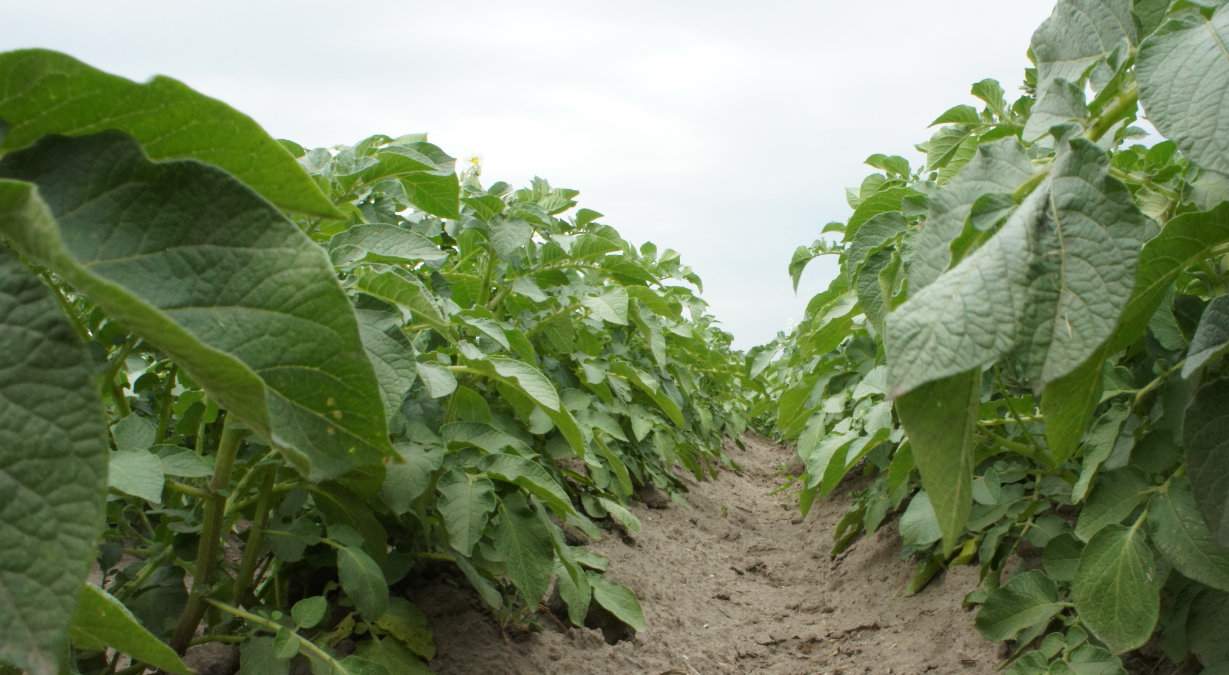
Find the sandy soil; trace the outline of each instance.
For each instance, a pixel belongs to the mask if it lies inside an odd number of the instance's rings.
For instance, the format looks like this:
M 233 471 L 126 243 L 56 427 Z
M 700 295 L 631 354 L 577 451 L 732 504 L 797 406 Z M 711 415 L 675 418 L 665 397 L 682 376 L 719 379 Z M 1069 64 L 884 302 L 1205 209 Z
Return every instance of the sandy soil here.
M 830 560 L 831 530 L 848 503 L 842 496 L 816 504 L 807 520 L 798 518 L 794 493 L 771 494 L 781 483 L 792 452 L 763 439 L 749 435 L 745 450 L 733 447 L 728 451 L 742 469 L 740 474 L 726 472 L 716 481 L 691 485 L 686 504 L 672 504 L 665 510 L 634 507 L 645 527 L 633 542 L 611 535 L 593 547 L 611 559 L 610 576 L 636 591 L 643 606 L 649 628 L 631 640 L 608 645 L 598 630 L 563 629 L 547 616 L 541 631 L 518 636 L 504 635 L 469 591 L 439 583 L 419 590 L 412 599 L 430 615 L 439 653 L 430 665 L 439 675 L 605 674 L 700 675 L 735 673 L 834 674 L 993 673 L 996 665 L 995 645 L 982 639 L 972 627 L 972 616 L 960 607 L 962 597 L 976 586 L 976 568 L 962 567 L 940 577 L 918 596 L 904 597 L 903 589 L 912 571 L 909 562 L 901 560 L 894 525 L 859 542 L 838 559 Z

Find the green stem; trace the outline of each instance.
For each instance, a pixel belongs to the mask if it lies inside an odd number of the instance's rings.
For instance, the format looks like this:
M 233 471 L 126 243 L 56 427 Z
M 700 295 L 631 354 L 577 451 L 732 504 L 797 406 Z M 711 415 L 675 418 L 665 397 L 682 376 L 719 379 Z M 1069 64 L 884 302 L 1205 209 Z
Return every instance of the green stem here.
M 1181 369 L 1185 362 L 1185 358 L 1180 360 L 1136 392 L 1132 405 L 1133 409 L 1138 409 L 1145 398 L 1158 388 L 1175 372 Z
M 1099 140 L 1122 119 L 1135 112 L 1138 106 L 1138 86 L 1133 82 L 1129 87 L 1119 94 L 1113 101 L 1093 122 L 1087 133 L 1088 139 L 1094 142 Z
M 232 598 L 234 602 L 241 605 L 245 603 L 245 597 L 252 583 L 257 565 L 260 559 L 264 532 L 268 519 L 271 501 L 273 495 L 272 488 L 276 472 L 268 469 L 262 482 L 259 500 L 256 507 L 256 519 L 249 529 L 249 533 L 244 546 L 244 553 L 239 570 L 236 576 Z
M 479 306 L 485 306 L 490 298 L 490 289 L 493 277 L 497 259 L 493 251 L 489 251 L 486 263 L 482 283 L 476 303 Z
M 167 379 L 163 389 L 160 404 L 158 426 L 156 436 L 156 442 L 161 443 L 165 440 L 169 427 L 171 415 L 173 397 L 172 394 L 177 373 L 177 366 L 173 364 L 167 375 Z
M 1047 167 L 1038 171 L 1016 189 L 1013 193 L 1012 197 L 1014 202 L 1018 204 L 1023 202 L 1049 174 L 1049 168 Z
M 166 480 L 166 486 L 176 492 L 199 499 L 204 500 L 210 499 L 212 496 L 208 491 L 189 484 L 174 480 Z
M 146 559 L 146 561 L 135 577 L 126 583 L 114 592 L 115 596 L 122 600 L 141 587 L 148 578 L 167 560 L 172 557 L 174 550 L 172 546 L 168 545 L 155 555 Z
M 206 610 L 207 594 L 212 583 L 223 535 L 222 526 L 227 498 L 225 490 L 228 486 L 238 450 L 246 431 L 232 423 L 233 417 L 228 414 L 225 420 L 215 462 L 214 474 L 208 486 L 210 497 L 205 503 L 204 516 L 193 574 L 193 587 L 186 606 L 173 634 L 171 645 L 181 655 L 188 646 Z
M 70 300 L 65 296 L 61 287 L 52 280 L 48 274 L 42 274 L 46 286 L 50 288 L 62 311 L 68 320 L 74 331 L 83 342 L 87 343 L 92 339 L 88 331 L 78 316 Z
M 211 599 L 205 599 L 208 604 L 219 610 L 275 633 L 289 628 L 269 619 L 222 602 Z M 299 640 L 300 646 L 325 663 L 329 668 L 329 672 L 343 673 L 348 671 L 331 655 L 315 643 L 296 633 Z

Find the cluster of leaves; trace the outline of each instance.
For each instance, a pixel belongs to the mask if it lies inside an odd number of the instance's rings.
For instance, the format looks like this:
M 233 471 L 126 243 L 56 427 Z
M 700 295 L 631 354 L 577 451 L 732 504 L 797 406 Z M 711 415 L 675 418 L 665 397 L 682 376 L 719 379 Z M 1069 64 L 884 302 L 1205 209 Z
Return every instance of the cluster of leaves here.
M 847 222 L 828 225 L 821 241 L 798 250 L 789 268 L 796 281 L 810 260 L 825 254 L 839 255 L 840 276 L 812 300 L 798 329 L 748 354 L 747 367 L 760 393 L 751 414 L 755 423 L 793 441 L 806 468 L 801 478 L 802 508 L 830 492 L 853 470 L 868 476 L 835 533 L 835 554 L 897 515 L 905 548 L 920 560 L 909 590 L 917 591 L 947 565 L 978 562 L 984 583 L 967 601 L 981 605 L 976 624 L 988 638 L 1013 642 L 1011 673 L 1115 673 L 1142 657 L 1208 673 L 1229 672 L 1229 651 L 1220 636 L 1229 618 L 1229 371 L 1219 358 L 1229 344 L 1229 153 L 1221 130 L 1229 120 L 1222 101 L 1229 93 L 1229 8 L 1223 0 L 1061 0 L 1033 37 L 1023 95 L 1010 103 L 996 81 L 980 81 L 971 90 L 982 106 L 958 105 L 940 115 L 916 169 L 903 157 L 875 155 L 867 163 L 878 170 L 848 195 L 853 214 Z M 1130 126 L 1142 113 L 1156 131 Z
M 673 251 L 631 246 L 587 208 L 572 212 L 577 194 L 537 180 L 527 189 L 480 185 L 477 166 L 458 177 L 452 159 L 421 137 L 373 136 L 351 147 L 309 150 L 273 139 L 244 115 L 167 77 L 139 84 L 103 73 L 59 53 L 31 50 L 0 55 L 0 367 L 0 595 L 0 663 L 31 673 L 188 672 L 180 656 L 190 645 L 216 641 L 239 643 L 242 673 L 286 673 L 298 657 L 318 673 L 424 673 L 435 648 L 425 617 L 403 592 L 431 568 L 456 571 L 504 623 L 528 624 L 553 586 L 565 619 L 582 626 L 598 612 L 640 630 L 644 620 L 633 593 L 602 575 L 607 561 L 583 546 L 612 527 L 633 535 L 641 525 L 625 505 L 640 490 L 680 491 L 676 466 L 703 478 L 724 460 L 721 443 L 745 427 L 744 369 L 698 295 L 701 283 Z

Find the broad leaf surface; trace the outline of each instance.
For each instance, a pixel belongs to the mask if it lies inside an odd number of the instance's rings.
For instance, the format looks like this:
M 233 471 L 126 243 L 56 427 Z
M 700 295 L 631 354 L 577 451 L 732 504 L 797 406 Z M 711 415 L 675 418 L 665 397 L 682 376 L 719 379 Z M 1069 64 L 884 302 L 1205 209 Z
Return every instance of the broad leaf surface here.
M 1163 557 L 1185 576 L 1223 591 L 1229 591 L 1229 547 L 1222 547 L 1214 541 L 1203 518 L 1198 509 L 1188 480 L 1176 478 L 1170 482 L 1168 490 L 1154 499 L 1150 508 L 1148 517 L 1152 540 Z
M 1222 355 L 1229 347 L 1229 296 L 1221 296 L 1212 300 L 1205 309 L 1190 344 L 1187 357 L 1182 369 L 1182 375 L 1189 378 L 1192 374 L 1210 361 Z
M 270 205 L 224 173 L 196 162 L 150 163 L 131 140 L 113 133 L 77 139 L 52 137 L 0 160 L 0 177 L 32 181 L 46 205 L 39 219 L 3 223 L 3 233 L 27 256 L 52 269 L 137 334 L 166 352 L 224 407 L 285 452 L 302 472 L 318 478 L 338 475 L 355 466 L 375 463 L 390 450 L 379 388 L 359 337 L 355 315 L 322 251 Z
M 1077 139 L 1064 144 L 1048 178 L 1011 215 L 1001 230 L 979 249 L 887 317 L 887 340 L 891 394 L 897 397 L 923 384 L 995 362 L 1011 353 L 1019 357 L 1030 378 L 1039 386 L 1057 379 L 1082 365 L 1114 331 L 1133 288 L 1136 254 L 1151 231 L 1148 220 L 1135 208 L 1124 185 L 1108 177 L 1105 153 L 1088 142 Z
M 1116 654 L 1137 648 L 1145 643 L 1152 634 L 1159 617 L 1160 601 L 1158 570 L 1142 529 L 1113 525 L 1100 530 L 1084 549 L 1072 587 L 1072 598 L 1082 622 Z
M 1186 414 L 1184 429 L 1184 445 L 1186 450 L 1187 470 L 1195 500 L 1214 539 L 1220 546 L 1229 548 L 1229 380 L 1219 380 L 1200 389 Z
M 137 139 L 146 155 L 155 160 L 190 158 L 220 167 L 281 208 L 327 217 L 340 215 L 287 150 L 247 116 L 220 101 L 201 94 L 174 79 L 158 76 L 143 85 L 103 72 L 61 53 L 33 49 L 0 53 L 0 119 L 8 124 L 7 133 L 0 142 L 0 151 L 26 147 L 47 134 L 86 135 L 109 130 L 121 130 Z
M 72 617 L 70 632 L 73 644 L 81 649 L 100 650 L 110 647 L 140 662 L 167 672 L 188 675 L 192 672 L 174 651 L 144 627 L 126 606 L 104 590 L 90 583 L 82 585 L 77 606 Z
M 976 617 L 977 628 L 988 639 L 998 641 L 1014 639 L 1022 630 L 1048 622 L 1062 609 L 1063 605 L 1058 598 L 1058 590 L 1054 581 L 1040 571 L 1028 571 L 1014 575 L 1006 584 L 990 593 Z
M 523 495 L 517 493 L 504 498 L 502 513 L 494 532 L 494 541 L 497 548 L 506 558 L 507 575 L 525 602 L 532 606 L 539 602 L 547 592 L 554 565 L 554 550 L 551 536 L 541 517 L 531 509 Z
M 438 508 L 443 517 L 446 530 L 452 547 L 465 556 L 469 556 L 485 529 L 491 513 L 496 505 L 494 486 L 489 479 L 453 470 L 440 477 L 437 487 L 440 497 Z
M 107 479 L 108 445 L 102 409 L 94 386 L 93 363 L 48 289 L 0 244 L 0 358 L 0 480 L 0 626 L 0 662 L 8 662 L 35 675 L 58 674 L 59 655 L 66 646 L 66 629 L 91 562 L 103 524 Z M 0 181 L 0 223 L 7 226 L 24 217 L 21 187 Z

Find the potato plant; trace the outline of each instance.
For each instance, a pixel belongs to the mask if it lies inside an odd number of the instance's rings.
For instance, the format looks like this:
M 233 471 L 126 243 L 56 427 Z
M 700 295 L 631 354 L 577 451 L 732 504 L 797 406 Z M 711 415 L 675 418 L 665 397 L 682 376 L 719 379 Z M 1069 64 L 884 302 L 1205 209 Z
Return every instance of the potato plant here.
M 1182 672 L 1228 672 L 1229 656 L 1222 634 L 1229 616 L 1229 460 L 1225 352 L 1229 285 L 1229 156 L 1223 134 L 1229 85 L 1229 7 L 1220 1 L 1059 0 L 1053 14 L 1034 34 L 1022 95 L 1012 100 L 996 81 L 974 84 L 977 105 L 958 104 L 935 119 L 920 168 L 900 156 L 872 155 L 866 162 L 877 170 L 847 194 L 854 214 L 796 253 L 789 269 L 796 279 L 816 255 L 839 255 L 841 273 L 829 288 L 814 297 L 799 328 L 750 354 L 746 366 L 760 394 L 751 414 L 756 423 L 798 443 L 803 511 L 854 471 L 872 476 L 836 529 L 836 553 L 895 518 L 905 547 L 920 560 L 909 590 L 917 591 L 949 564 L 979 563 L 984 585 L 967 600 L 980 606 L 976 626 L 990 639 L 1010 642 L 1009 673 L 1116 673 L 1135 660 L 1170 661 Z M 1156 131 L 1132 125 L 1145 118 Z
M 33 674 L 187 672 L 182 653 L 208 641 L 238 644 L 243 673 L 287 673 L 298 658 L 316 673 L 425 673 L 435 649 L 429 624 L 403 592 L 424 574 L 454 573 L 471 586 L 502 623 L 529 624 L 553 587 L 566 607 L 564 620 L 582 626 L 596 606 L 638 631 L 645 623 L 635 597 L 585 544 L 612 528 L 634 534 L 641 526 L 626 504 L 642 489 L 680 492 L 679 467 L 703 479 L 724 461 L 721 442 L 746 427 L 745 370 L 699 296 L 701 281 L 673 251 L 629 244 L 594 211 L 575 208 L 577 193 L 537 180 L 525 189 L 482 183 L 477 166 L 457 175 L 452 158 L 420 136 L 372 136 L 350 147 L 310 149 L 272 138 L 248 117 L 167 77 L 135 84 L 51 51 L 0 53 L 0 388 L 0 667 Z

